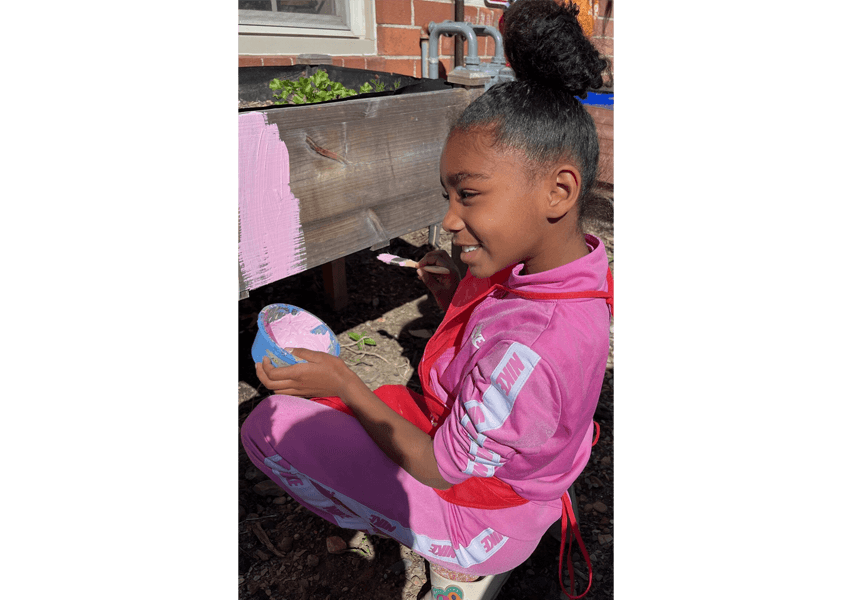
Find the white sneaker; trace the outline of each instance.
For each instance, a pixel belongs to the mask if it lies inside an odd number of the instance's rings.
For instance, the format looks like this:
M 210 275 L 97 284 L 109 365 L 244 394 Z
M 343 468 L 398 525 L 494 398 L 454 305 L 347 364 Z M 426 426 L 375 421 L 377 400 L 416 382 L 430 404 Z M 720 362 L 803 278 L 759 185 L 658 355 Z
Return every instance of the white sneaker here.
M 436 600 L 495 600 L 502 587 L 509 577 L 512 571 L 483 577 L 473 582 L 461 582 L 448 579 L 438 574 L 431 568 L 429 562 L 429 576 L 431 584 L 431 599 Z

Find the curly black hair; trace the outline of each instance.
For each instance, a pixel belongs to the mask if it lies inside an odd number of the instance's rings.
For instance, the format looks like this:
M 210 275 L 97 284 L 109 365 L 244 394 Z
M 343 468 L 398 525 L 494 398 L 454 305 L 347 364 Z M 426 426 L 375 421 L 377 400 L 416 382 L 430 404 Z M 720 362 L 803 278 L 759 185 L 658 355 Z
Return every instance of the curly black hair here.
M 504 14 L 504 36 L 505 54 L 516 75 L 516 81 L 495 85 L 468 106 L 453 125 L 452 132 L 484 129 L 490 134 L 495 147 L 516 149 L 525 153 L 532 174 L 538 174 L 558 161 L 566 159 L 575 163 L 581 174 L 583 183 L 578 205 L 580 219 L 597 174 L 599 147 L 594 121 L 576 97 L 587 98 L 587 90 L 603 86 L 602 74 L 609 64 L 584 34 L 576 17 L 579 9 L 571 3 L 565 5 L 552 0 L 519 0 Z

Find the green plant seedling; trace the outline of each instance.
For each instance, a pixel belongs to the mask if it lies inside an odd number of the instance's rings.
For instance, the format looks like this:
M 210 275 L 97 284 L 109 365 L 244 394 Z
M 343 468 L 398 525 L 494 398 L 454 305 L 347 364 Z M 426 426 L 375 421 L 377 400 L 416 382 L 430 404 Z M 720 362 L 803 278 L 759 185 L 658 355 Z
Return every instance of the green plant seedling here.
M 326 71 L 320 70 L 310 77 L 301 77 L 297 81 L 274 79 L 269 84 L 270 89 L 279 93 L 273 94 L 276 105 L 289 104 L 307 104 L 349 97 L 373 91 L 372 85 L 367 82 L 360 86 L 359 91 L 347 88 L 338 82 L 331 81 Z
M 352 341 L 357 342 L 357 346 L 360 350 L 364 349 L 365 345 L 373 346 L 377 345 L 376 341 L 364 333 L 349 333 L 348 336 Z

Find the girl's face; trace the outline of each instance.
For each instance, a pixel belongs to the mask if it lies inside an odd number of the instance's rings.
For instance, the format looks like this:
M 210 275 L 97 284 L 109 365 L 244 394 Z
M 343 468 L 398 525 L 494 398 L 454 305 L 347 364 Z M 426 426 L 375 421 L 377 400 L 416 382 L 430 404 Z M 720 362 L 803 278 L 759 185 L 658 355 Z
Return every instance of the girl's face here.
M 538 182 L 530 181 L 523 158 L 515 154 L 493 148 L 486 134 L 475 132 L 457 133 L 450 134 L 442 155 L 440 165 L 440 178 L 450 206 L 441 226 L 453 234 L 453 244 L 461 247 L 461 259 L 474 277 L 486 278 L 512 264 L 520 262 L 526 263 L 524 273 L 531 274 L 559 266 L 551 263 L 546 234 L 548 230 L 545 209 L 549 192 L 545 178 Z

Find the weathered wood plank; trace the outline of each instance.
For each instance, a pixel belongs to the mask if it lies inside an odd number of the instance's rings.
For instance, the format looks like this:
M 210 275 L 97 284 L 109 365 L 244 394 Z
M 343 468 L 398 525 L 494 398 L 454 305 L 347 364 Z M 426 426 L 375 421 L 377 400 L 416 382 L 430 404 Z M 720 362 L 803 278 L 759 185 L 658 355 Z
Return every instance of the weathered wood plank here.
M 398 236 L 442 221 L 446 209 L 439 180 L 439 157 L 451 123 L 477 93 L 461 89 L 353 100 L 332 104 L 271 108 L 261 114 L 264 124 L 241 125 L 246 115 L 240 115 L 240 294 L 302 270 L 328 263 L 364 248 L 379 246 Z M 613 184 L 613 110 L 587 106 L 596 124 L 600 143 L 599 183 Z M 242 173 L 243 155 L 252 169 L 283 170 L 279 183 L 265 177 L 262 189 L 253 187 L 252 173 Z M 252 249 L 250 276 L 243 277 L 243 238 L 249 238 L 245 247 Z M 280 262 L 279 256 L 292 256 L 296 262 L 284 269 L 273 267 Z M 265 161 L 265 153 L 251 155 L 254 146 L 276 157 Z M 243 213 L 251 216 L 250 226 L 243 232 Z M 295 206 L 296 218 L 279 219 Z M 243 130 L 260 141 L 243 140 Z M 243 203 L 243 183 L 251 199 Z M 281 223 L 297 230 L 282 232 Z M 271 134 L 280 148 L 269 146 Z
M 339 256 L 348 254 L 356 250 L 345 250 L 354 247 L 361 249 L 375 246 L 392 239 L 434 223 L 441 222 L 445 214 L 446 205 L 440 191 L 438 196 L 439 202 L 435 202 L 433 196 L 429 191 L 408 198 L 401 202 L 391 200 L 381 204 L 352 211 L 347 214 L 309 223 L 304 225 L 304 239 L 306 250 L 306 268 L 311 268 Z
M 268 110 L 268 124 L 276 124 L 289 151 L 290 165 L 290 187 L 301 202 L 301 223 L 306 224 L 395 199 L 401 201 L 409 195 L 429 190 L 436 194 L 440 192 L 438 161 L 450 124 L 468 102 L 468 92 L 459 89 L 446 91 L 347 101 L 343 103 Z
M 324 264 L 365 248 L 383 244 L 393 238 L 441 221 L 446 210 L 439 179 L 439 157 L 451 123 L 469 102 L 467 90 L 456 89 L 436 92 L 351 100 L 342 103 L 268 109 L 263 115 L 265 125 L 241 128 L 263 142 L 240 139 L 240 171 L 243 161 L 254 168 L 263 160 L 252 155 L 253 145 L 265 149 L 270 142 L 265 136 L 276 130 L 280 149 L 271 147 L 267 154 L 287 157 L 288 169 L 280 183 L 263 181 L 263 190 L 252 189 L 251 173 L 240 173 L 240 187 L 244 179 L 246 193 L 255 198 L 262 192 L 270 201 L 240 200 L 240 245 L 244 236 L 252 237 L 246 247 L 256 248 L 260 239 L 262 257 L 291 242 L 272 227 L 266 229 L 254 219 L 248 229 L 241 226 L 243 204 L 246 216 L 258 203 L 263 206 L 281 197 L 280 211 L 285 211 L 297 204 L 299 233 L 303 234 L 303 251 L 298 250 L 299 263 L 291 269 L 292 273 Z M 240 283 L 240 291 L 256 288 L 280 278 L 268 267 L 257 275 Z

